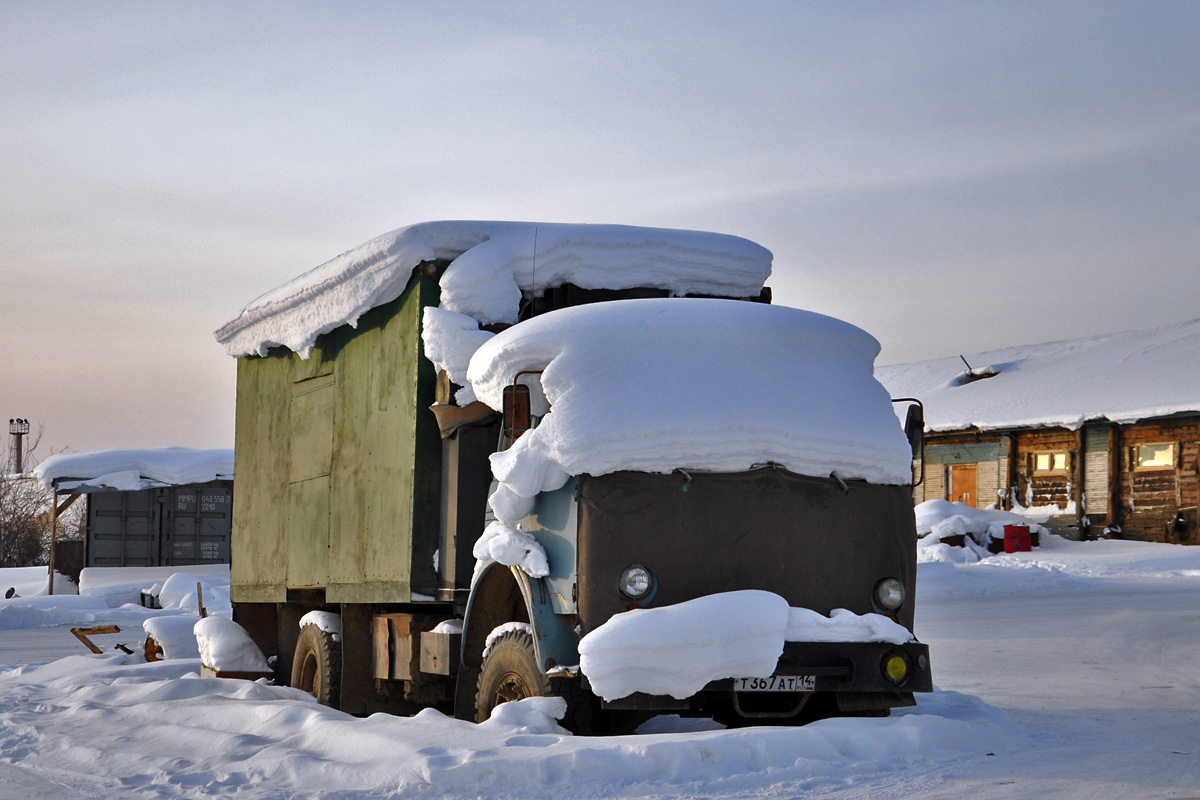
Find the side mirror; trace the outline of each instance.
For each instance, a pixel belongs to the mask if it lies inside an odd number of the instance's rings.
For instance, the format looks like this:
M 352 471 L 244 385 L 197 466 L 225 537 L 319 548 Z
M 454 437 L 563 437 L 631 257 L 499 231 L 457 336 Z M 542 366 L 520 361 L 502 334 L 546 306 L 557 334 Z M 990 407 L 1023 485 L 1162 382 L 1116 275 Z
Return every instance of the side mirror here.
M 923 448 L 924 434 L 924 423 L 923 408 L 920 404 L 914 403 L 908 407 L 904 429 L 909 442 L 914 459 L 919 457 Z

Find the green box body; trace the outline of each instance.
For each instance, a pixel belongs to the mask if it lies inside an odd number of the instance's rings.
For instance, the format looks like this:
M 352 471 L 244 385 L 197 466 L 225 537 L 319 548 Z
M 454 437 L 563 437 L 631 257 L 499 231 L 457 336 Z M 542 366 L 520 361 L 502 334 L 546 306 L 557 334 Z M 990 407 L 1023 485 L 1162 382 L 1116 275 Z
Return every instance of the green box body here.
M 289 590 L 322 590 L 327 603 L 404 603 L 435 592 L 434 553 L 437 547 L 441 446 L 434 416 L 423 412 L 434 402 L 435 373 L 422 351 L 421 324 L 423 307 L 438 304 L 437 279 L 415 275 L 401 296 L 362 315 L 355 328 L 345 325 L 321 336 L 308 360 L 280 346 L 264 357 L 238 358 L 235 455 L 239 488 L 233 506 L 231 598 L 235 603 L 287 603 Z

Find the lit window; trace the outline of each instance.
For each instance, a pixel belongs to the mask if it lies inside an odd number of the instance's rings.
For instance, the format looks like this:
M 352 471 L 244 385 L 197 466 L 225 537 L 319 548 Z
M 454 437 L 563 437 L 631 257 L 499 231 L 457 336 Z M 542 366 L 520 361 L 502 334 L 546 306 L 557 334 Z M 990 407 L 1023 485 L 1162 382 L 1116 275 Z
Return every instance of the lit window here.
M 1138 445 L 1133 448 L 1134 454 L 1135 469 L 1169 469 L 1175 466 L 1175 443 L 1154 443 Z
M 1034 466 L 1034 471 L 1039 473 L 1058 472 L 1065 472 L 1069 470 L 1069 453 L 1065 451 L 1058 451 L 1056 452 L 1042 452 L 1033 454 Z

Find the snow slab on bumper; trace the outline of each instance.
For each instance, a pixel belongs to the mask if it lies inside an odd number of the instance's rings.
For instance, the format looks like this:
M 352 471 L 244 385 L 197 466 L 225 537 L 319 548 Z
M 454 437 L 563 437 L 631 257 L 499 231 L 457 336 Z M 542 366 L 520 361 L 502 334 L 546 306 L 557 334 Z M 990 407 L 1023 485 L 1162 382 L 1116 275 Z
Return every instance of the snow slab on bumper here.
M 876 642 L 786 642 L 774 676 L 813 676 L 812 691 L 833 693 L 844 712 L 862 708 L 913 706 L 912 692 L 931 692 L 933 687 L 928 648 L 924 643 L 912 642 L 900 645 Z M 691 708 L 691 699 L 677 699 L 670 696 L 635 693 L 626 697 L 602 703 L 603 708 L 676 711 Z M 898 654 L 907 664 L 907 674 L 897 682 L 888 678 L 885 670 L 887 662 Z M 710 681 L 700 693 L 734 694 L 734 678 Z

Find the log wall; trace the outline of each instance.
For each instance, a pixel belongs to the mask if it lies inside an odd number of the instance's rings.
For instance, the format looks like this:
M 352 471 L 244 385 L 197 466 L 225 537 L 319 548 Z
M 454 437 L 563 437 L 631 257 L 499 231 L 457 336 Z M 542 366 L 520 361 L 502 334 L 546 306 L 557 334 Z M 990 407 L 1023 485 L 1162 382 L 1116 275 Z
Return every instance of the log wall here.
M 945 472 L 950 464 L 977 464 L 979 506 L 998 496 L 1008 508 L 1004 492 L 1007 487 L 1015 488 L 1017 501 L 1026 506 L 1058 505 L 1062 513 L 1051 518 L 1046 526 L 1068 538 L 1094 538 L 1102 535 L 1143 541 L 1200 544 L 1197 507 L 1200 503 L 1200 415 L 1117 425 L 1104 421 L 1089 424 L 1077 432 L 1062 428 L 1040 428 L 1000 433 L 931 433 L 926 437 L 926 483 L 913 492 L 915 502 L 946 498 Z M 1169 469 L 1136 470 L 1135 455 L 1138 444 L 1175 443 L 1175 464 Z M 1045 452 L 1067 452 L 1067 469 L 1058 471 L 1037 471 L 1035 455 Z

